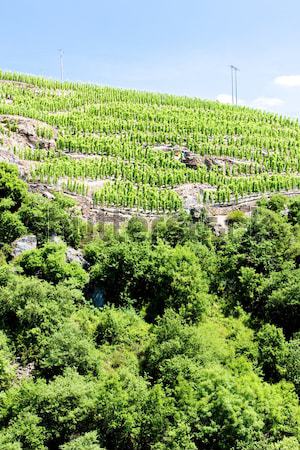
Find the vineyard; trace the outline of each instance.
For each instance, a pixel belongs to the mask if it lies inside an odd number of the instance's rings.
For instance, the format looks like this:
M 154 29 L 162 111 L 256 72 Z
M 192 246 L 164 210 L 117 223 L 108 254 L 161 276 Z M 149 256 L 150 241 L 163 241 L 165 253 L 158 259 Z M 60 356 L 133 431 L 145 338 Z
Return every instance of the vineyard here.
M 94 205 L 123 207 L 146 211 L 167 212 L 181 210 L 184 201 L 176 191 L 176 187 L 192 183 L 198 186 L 197 199 L 199 205 L 205 204 L 218 205 L 235 203 L 252 194 L 266 194 L 279 191 L 296 191 L 300 189 L 300 129 L 298 121 L 288 118 L 243 107 L 237 107 L 204 100 L 141 92 L 67 82 L 63 83 L 36 77 L 0 71 L 0 148 L 8 148 L 15 159 L 32 162 L 26 178 L 33 183 L 44 183 L 55 188 L 93 198 Z M 35 125 L 35 141 L 31 134 L 29 144 L 13 139 L 21 130 L 18 118 L 29 118 Z M 88 183 L 94 180 L 103 180 L 102 186 L 91 190 Z

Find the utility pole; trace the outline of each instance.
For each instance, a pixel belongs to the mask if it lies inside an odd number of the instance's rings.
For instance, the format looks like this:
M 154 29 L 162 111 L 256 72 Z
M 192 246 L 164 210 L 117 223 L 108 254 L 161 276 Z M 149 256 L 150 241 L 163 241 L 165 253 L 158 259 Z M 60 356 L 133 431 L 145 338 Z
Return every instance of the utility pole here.
M 237 77 L 237 73 L 239 70 L 239 69 L 235 67 L 234 69 L 235 73 L 235 90 L 236 106 L 238 103 L 238 90 Z
M 238 104 L 238 96 L 237 77 L 237 73 L 239 70 L 238 68 L 232 65 L 228 66 L 231 68 L 231 78 L 232 96 L 232 104 Z
M 59 53 L 60 65 L 60 70 L 61 82 L 65 81 L 64 80 L 64 73 L 63 60 L 63 56 L 64 54 L 63 49 L 59 49 Z
M 232 68 L 231 69 L 231 84 L 232 100 L 232 104 L 234 104 L 234 78 L 233 67 L 232 65 L 228 67 Z

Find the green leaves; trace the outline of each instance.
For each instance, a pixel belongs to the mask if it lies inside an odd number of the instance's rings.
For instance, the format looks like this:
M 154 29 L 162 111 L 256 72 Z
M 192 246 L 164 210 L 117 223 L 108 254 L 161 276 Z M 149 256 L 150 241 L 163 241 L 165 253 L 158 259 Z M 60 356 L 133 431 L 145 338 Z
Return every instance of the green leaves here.
M 13 241 L 21 236 L 26 234 L 27 229 L 22 222 L 18 213 L 13 213 L 7 210 L 0 213 L 0 245 L 12 243 Z
M 91 285 L 99 286 L 109 293 L 109 301 L 115 305 L 126 306 L 133 304 L 139 309 L 146 307 L 148 320 L 154 320 L 157 315 L 163 314 L 164 309 L 170 307 L 181 312 L 187 320 L 195 321 L 199 320 L 211 301 L 208 292 L 208 277 L 202 269 L 196 256 L 188 246 L 172 248 L 162 243 L 152 250 L 149 243 L 120 243 L 116 242 L 104 249 L 104 257 L 91 269 Z
M 101 450 L 230 450 L 293 450 L 299 447 L 300 409 L 295 390 L 299 392 L 299 340 L 297 335 L 299 316 L 299 201 L 278 195 L 262 202 L 249 220 L 236 212 L 229 216 L 230 231 L 219 239 L 205 226 L 206 214 L 199 214 L 194 224 L 187 215 L 180 213 L 182 201 L 174 186 L 186 184 L 200 190 L 197 201 L 233 203 L 246 196 L 299 188 L 299 155 L 300 131 L 298 123 L 269 114 L 192 99 L 73 84 L 0 73 L 2 77 L 24 83 L 0 83 L 0 113 L 23 115 L 43 120 L 36 133 L 42 137 L 50 137 L 48 124 L 57 129 L 59 150 L 15 149 L 13 157 L 35 161 L 31 179 L 87 196 L 97 205 L 111 205 L 147 211 L 178 211 L 177 217 L 158 220 L 152 232 L 136 217 L 118 235 L 99 225 L 99 239 L 87 245 L 85 253 L 90 267 L 67 261 L 65 244 L 46 243 L 53 234 L 59 235 L 71 246 L 79 246 L 84 234 L 83 225 L 69 196 L 56 195 L 51 201 L 40 195 L 30 194 L 12 166 L 0 163 L 0 240 L 4 246 L 26 231 L 38 236 L 38 248 L 0 267 L 0 447 L 4 450 Z M 182 163 L 182 150 L 197 154 L 199 167 L 190 170 Z M 95 308 L 88 300 L 97 291 L 107 303 L 103 308 Z M 95 192 L 92 187 L 105 179 L 111 179 Z M 13 103 L 3 104 L 6 94 L 13 97 Z
M 14 337 L 14 345 L 18 350 L 20 357 L 26 361 L 37 358 L 43 345 L 44 340 L 59 327 L 60 323 L 75 310 L 75 304 L 83 301 L 82 294 L 78 291 L 62 286 L 55 287 L 45 282 L 32 278 L 13 276 L 0 290 L 0 301 L 1 327 Z
M 266 380 L 273 382 L 280 380 L 285 374 L 284 366 L 288 352 L 286 340 L 281 329 L 275 327 L 274 325 L 266 324 L 257 332 L 258 349 L 259 347 L 258 361 L 263 371 Z
M 17 209 L 25 199 L 27 194 L 27 187 L 25 183 L 18 177 L 18 171 L 16 167 L 12 165 L 1 162 L 0 165 L 0 198 L 2 199 L 8 197 L 13 203 L 13 208 Z
M 20 218 L 30 231 L 37 236 L 39 243 L 45 243 L 53 234 L 58 235 L 65 239 L 67 243 L 77 247 L 83 235 L 83 223 L 77 215 L 69 209 L 73 206 L 73 202 L 69 203 L 68 199 L 64 200 L 59 197 L 51 201 L 39 195 L 29 195 L 27 199 L 23 204 L 19 211 Z
M 106 450 L 102 447 L 100 447 L 99 442 L 97 436 L 97 432 L 88 432 L 84 434 L 83 435 L 73 439 L 69 442 L 65 444 L 60 447 L 60 450 Z
M 63 243 L 47 243 L 41 248 L 24 252 L 19 258 L 17 262 L 22 268 L 27 275 L 33 275 L 55 284 L 62 282 L 76 288 L 83 288 L 89 279 L 88 275 L 77 261 L 67 262 L 66 256 L 67 246 Z
M 14 356 L 13 353 L 9 347 L 7 337 L 2 330 L 0 333 L 0 389 L 2 390 L 6 389 L 11 386 L 16 377 L 16 368 L 13 363 Z

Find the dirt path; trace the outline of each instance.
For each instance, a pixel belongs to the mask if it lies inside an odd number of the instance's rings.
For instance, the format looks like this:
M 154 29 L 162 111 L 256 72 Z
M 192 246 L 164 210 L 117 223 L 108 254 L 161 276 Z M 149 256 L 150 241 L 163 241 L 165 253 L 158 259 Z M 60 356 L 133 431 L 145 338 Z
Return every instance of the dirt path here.
M 221 215 L 227 214 L 235 210 L 240 210 L 246 212 L 251 212 L 253 208 L 255 208 L 257 202 L 263 198 L 269 198 L 276 194 L 280 194 L 289 197 L 294 197 L 300 195 L 300 189 L 295 189 L 295 190 L 272 192 L 245 197 L 240 199 L 237 203 L 233 202 L 229 204 L 219 205 L 207 205 L 207 209 L 211 212 L 211 214 L 216 216 Z

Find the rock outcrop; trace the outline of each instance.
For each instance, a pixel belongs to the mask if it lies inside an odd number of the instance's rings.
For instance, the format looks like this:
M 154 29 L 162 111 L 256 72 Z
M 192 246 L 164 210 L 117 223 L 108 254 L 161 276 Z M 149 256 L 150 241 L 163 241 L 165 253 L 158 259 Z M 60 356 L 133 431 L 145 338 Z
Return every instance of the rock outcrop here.
M 79 249 L 75 249 L 72 247 L 67 247 L 66 252 L 66 260 L 68 263 L 75 262 L 79 264 L 84 267 L 86 267 L 88 264 L 84 257 L 83 252 Z
M 15 240 L 11 245 L 12 247 L 11 254 L 14 258 L 20 255 L 24 252 L 29 250 L 33 250 L 37 248 L 37 239 L 35 235 L 26 235 Z
M 16 146 L 17 147 L 25 147 L 49 149 L 54 149 L 56 146 L 57 131 L 51 126 L 43 122 L 33 119 L 19 116 L 9 115 L 0 115 L 0 123 L 2 130 L 2 139 L 5 146 L 9 148 Z

